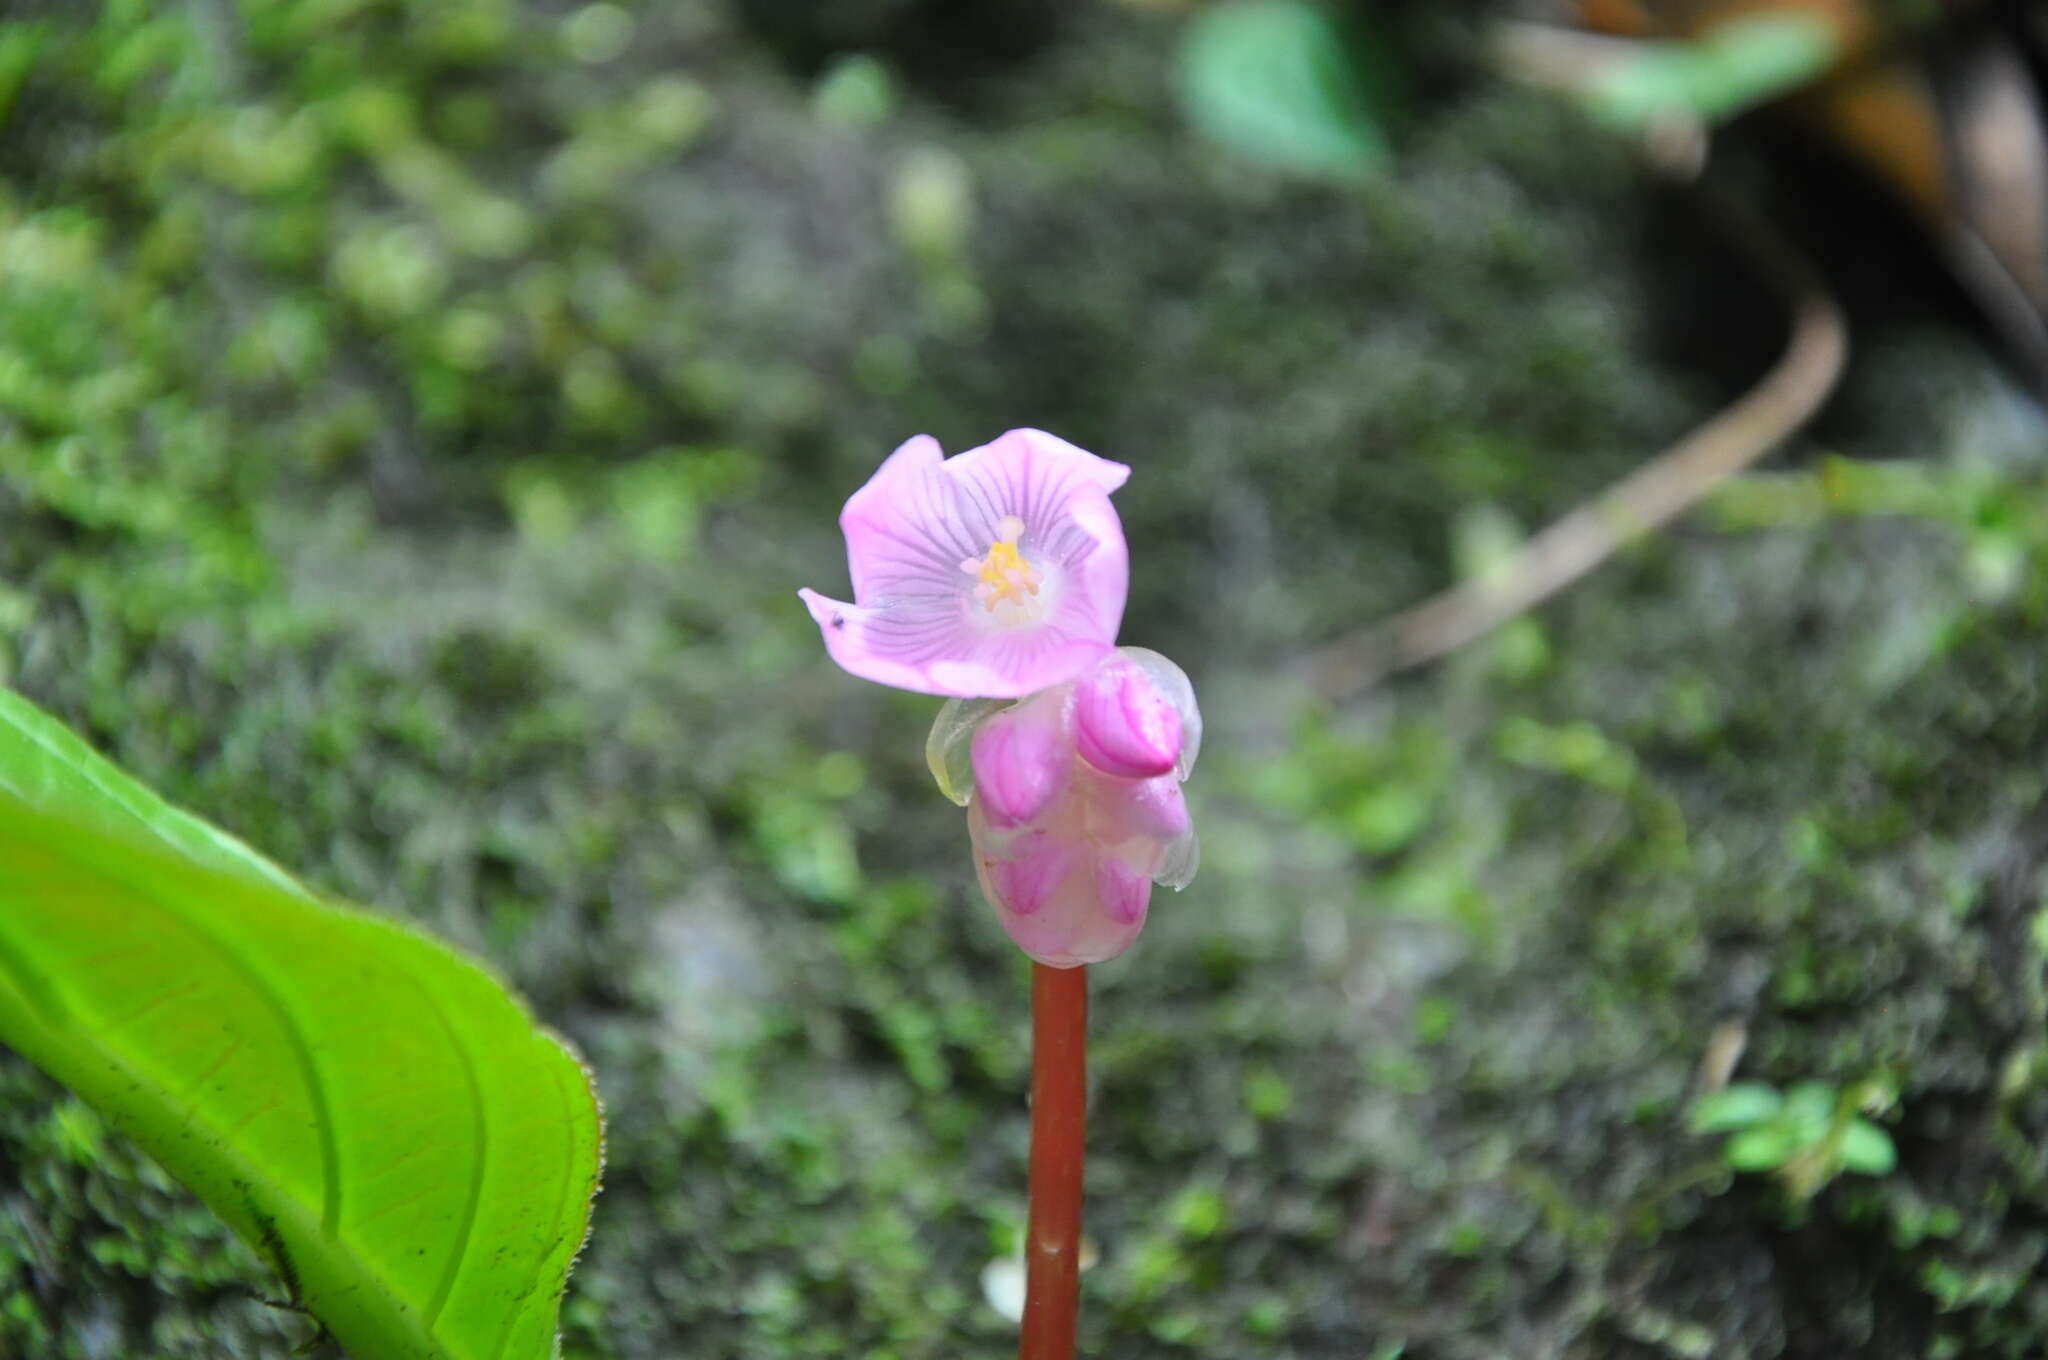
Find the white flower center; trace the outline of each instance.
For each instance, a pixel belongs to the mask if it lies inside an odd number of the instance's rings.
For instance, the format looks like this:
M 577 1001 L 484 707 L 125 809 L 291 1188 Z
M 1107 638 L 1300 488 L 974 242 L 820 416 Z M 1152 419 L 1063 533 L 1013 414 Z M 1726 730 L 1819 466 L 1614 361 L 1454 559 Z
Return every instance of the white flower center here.
M 1041 618 L 1049 601 L 1044 591 L 1046 574 L 1026 560 L 1017 544 L 1025 529 L 1024 521 L 1013 514 L 1000 519 L 997 528 L 999 536 L 982 557 L 965 559 L 959 564 L 962 572 L 977 579 L 971 594 L 986 620 L 1009 627 L 1035 622 Z

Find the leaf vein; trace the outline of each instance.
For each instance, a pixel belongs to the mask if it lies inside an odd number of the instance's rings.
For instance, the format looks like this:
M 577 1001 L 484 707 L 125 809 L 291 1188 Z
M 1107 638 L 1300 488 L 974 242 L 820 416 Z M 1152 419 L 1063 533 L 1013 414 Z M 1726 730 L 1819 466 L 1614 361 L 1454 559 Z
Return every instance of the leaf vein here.
M 44 976 L 30 964 L 17 945 L 0 930 L 0 972 L 6 973 L 31 1006 L 46 1022 L 56 1022 L 68 1018 L 54 988 Z
M 475 1054 L 432 988 L 420 980 L 407 964 L 399 964 L 422 995 L 458 1057 L 469 1100 L 475 1145 L 459 1235 L 423 1317 L 429 1330 L 436 1328 L 473 1244 L 482 1201 L 483 1187 L 490 1149 L 489 1126 Z

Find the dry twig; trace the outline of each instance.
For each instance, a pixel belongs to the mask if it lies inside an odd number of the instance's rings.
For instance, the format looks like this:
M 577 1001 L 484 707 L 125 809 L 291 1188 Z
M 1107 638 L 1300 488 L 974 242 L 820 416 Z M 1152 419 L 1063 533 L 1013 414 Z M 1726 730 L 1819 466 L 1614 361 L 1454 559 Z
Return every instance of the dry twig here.
M 1351 697 L 1391 673 L 1440 658 L 1539 604 L 1600 565 L 1625 544 L 1670 522 L 1718 484 L 1781 444 L 1815 413 L 1833 389 L 1847 358 L 1847 331 L 1840 309 L 1807 262 L 1766 223 L 1702 193 L 1702 198 L 1726 220 L 1732 237 L 1788 300 L 1792 319 L 1788 342 L 1778 363 L 1742 398 L 1598 496 L 1537 533 L 1512 558 L 1481 578 L 1460 584 L 1322 650 L 1312 661 L 1314 687 L 1333 700 Z

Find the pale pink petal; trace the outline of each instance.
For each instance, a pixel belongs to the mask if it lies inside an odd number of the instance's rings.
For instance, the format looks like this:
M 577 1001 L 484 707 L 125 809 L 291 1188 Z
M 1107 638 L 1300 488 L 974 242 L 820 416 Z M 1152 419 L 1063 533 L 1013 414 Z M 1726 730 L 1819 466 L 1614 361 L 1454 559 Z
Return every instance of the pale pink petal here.
M 1128 590 L 1129 573 L 1128 548 L 1119 518 L 1106 493 L 1093 484 L 1080 488 L 1066 505 L 1065 527 L 1058 531 L 1058 541 L 1048 549 L 1048 556 L 1059 564 L 1063 574 L 1063 594 L 1060 600 L 1061 623 L 1075 635 L 1101 641 L 1106 650 L 1113 646 L 1122 621 Z
M 939 443 L 929 435 L 917 435 L 900 446 L 847 502 L 840 516 L 856 600 L 864 604 L 877 602 L 871 597 L 940 592 L 950 599 L 964 597 L 967 584 L 958 563 L 985 550 L 990 540 L 988 526 L 965 517 L 953 478 L 946 474 Z
M 1030 524 L 1050 522 L 1059 506 L 1083 485 L 1092 485 L 1107 495 L 1119 489 L 1130 476 L 1130 468 L 1086 451 L 1061 438 L 1033 428 L 1018 428 L 1007 432 L 986 444 L 960 453 L 946 465 L 974 501 L 991 514 L 990 524 L 1005 514 L 1016 514 Z
M 927 435 L 905 442 L 848 502 L 841 517 L 854 589 L 853 606 L 802 592 L 836 662 L 855 674 L 893 686 L 961 697 L 1020 697 L 1073 678 L 1113 648 L 1128 588 L 1128 557 L 1121 526 L 1107 498 L 1129 471 L 1043 432 L 1020 429 L 948 461 Z M 975 562 L 994 562 L 992 546 L 1009 541 L 1031 573 L 1030 592 L 996 603 L 977 600 Z
M 927 663 L 930 686 L 912 686 L 928 692 L 961 696 L 1020 697 L 1061 682 L 1084 670 L 1109 651 L 1108 644 L 1091 637 L 1072 637 L 1060 628 L 1046 626 L 1030 637 L 1000 638 L 983 642 L 974 655 L 958 659 L 938 657 Z
M 798 592 L 819 627 L 829 654 L 838 665 L 856 676 L 889 686 L 932 694 L 969 694 L 977 691 L 953 689 L 929 674 L 930 656 L 943 653 L 943 645 L 935 651 L 923 645 L 906 627 L 902 618 L 885 610 L 867 608 L 828 598 L 806 588 Z

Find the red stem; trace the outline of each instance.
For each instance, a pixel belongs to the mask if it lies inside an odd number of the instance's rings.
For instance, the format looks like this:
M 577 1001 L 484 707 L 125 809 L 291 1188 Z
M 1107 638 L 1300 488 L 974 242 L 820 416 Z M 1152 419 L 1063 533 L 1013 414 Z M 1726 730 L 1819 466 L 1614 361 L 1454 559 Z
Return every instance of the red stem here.
M 1085 966 L 1063 969 L 1033 963 L 1033 1055 L 1025 1302 L 1018 1360 L 1072 1360 L 1076 1325 L 1086 1110 L 1087 979 Z

